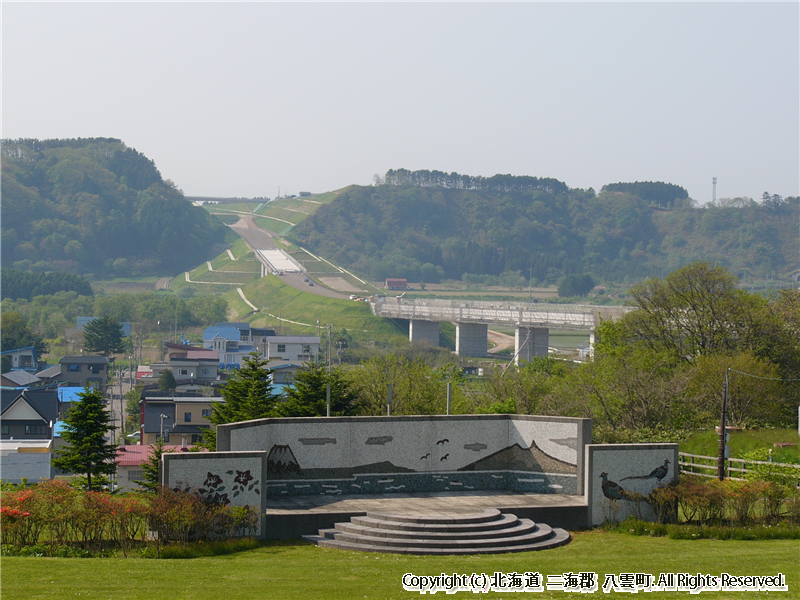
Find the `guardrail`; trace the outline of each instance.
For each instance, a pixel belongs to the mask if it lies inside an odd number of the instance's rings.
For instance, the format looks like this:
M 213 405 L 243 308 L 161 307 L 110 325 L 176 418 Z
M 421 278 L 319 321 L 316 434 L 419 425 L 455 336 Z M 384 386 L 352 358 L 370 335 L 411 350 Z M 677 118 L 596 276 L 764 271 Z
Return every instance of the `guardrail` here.
M 679 461 L 680 473 L 710 478 L 717 478 L 718 458 L 709 456 L 691 454 L 687 453 L 679 452 Z M 788 463 L 779 463 L 763 461 L 758 461 L 735 458 L 727 458 L 725 466 L 726 478 L 737 480 L 744 480 L 744 475 L 748 472 L 747 465 L 770 465 L 779 467 L 796 468 L 798 479 L 800 479 L 800 465 Z M 739 477 L 729 476 L 730 471 L 742 476 Z M 740 466 L 734 467 L 731 463 L 735 463 Z
M 583 330 L 593 330 L 601 319 L 617 319 L 630 309 L 626 307 L 614 307 L 541 303 L 527 305 L 520 303 L 500 303 L 436 299 L 408 300 L 399 297 L 376 300 L 370 302 L 373 315 L 381 317 L 441 321 L 487 323 L 503 323 L 520 326 L 565 328 Z

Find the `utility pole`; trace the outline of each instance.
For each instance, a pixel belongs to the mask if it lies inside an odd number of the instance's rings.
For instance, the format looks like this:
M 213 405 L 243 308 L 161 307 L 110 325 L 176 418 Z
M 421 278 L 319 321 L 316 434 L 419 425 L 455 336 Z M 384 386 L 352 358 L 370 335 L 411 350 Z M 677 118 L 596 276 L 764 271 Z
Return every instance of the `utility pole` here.
M 532 258 L 531 260 L 529 274 L 529 300 L 528 305 L 530 308 L 530 306 L 532 299 Z
M 331 329 L 332 325 L 327 323 L 326 328 L 326 333 L 327 337 L 326 342 L 326 352 L 328 371 L 328 375 L 330 375 L 331 371 L 332 358 Z
M 721 416 L 717 473 L 718 479 L 722 482 L 725 478 L 726 443 L 728 438 L 726 428 L 728 392 L 729 386 L 728 374 L 731 368 L 727 368 L 725 374 L 723 389 L 723 396 Z

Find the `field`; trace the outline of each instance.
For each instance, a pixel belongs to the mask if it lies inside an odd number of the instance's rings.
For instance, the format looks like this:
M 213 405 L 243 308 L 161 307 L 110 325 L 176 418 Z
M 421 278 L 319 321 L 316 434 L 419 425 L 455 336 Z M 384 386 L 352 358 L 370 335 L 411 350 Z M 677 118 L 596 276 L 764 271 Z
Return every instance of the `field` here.
M 306 599 L 378 599 L 419 598 L 420 593 L 403 591 L 400 578 L 406 573 L 421 575 L 538 571 L 543 576 L 583 572 L 596 572 L 601 587 L 605 574 L 648 573 L 657 577 L 660 573 L 758 575 L 785 574 L 789 592 L 706 592 L 702 597 L 725 599 L 754 597 L 797 598 L 800 587 L 797 540 L 758 541 L 674 540 L 594 531 L 575 534 L 569 545 L 544 552 L 460 557 L 421 557 L 351 552 L 320 548 L 301 542 L 279 542 L 238 554 L 217 557 L 178 560 L 134 559 L 98 559 L 2 558 L 2 594 L 3 600 L 80 597 L 115 600 L 166 598 L 173 600 Z M 581 598 L 604 597 L 601 589 L 591 595 L 550 590 L 539 593 L 488 593 L 494 598 Z M 645 597 L 655 599 L 690 597 L 687 592 L 648 592 Z M 471 592 L 461 591 L 456 596 L 471 597 Z

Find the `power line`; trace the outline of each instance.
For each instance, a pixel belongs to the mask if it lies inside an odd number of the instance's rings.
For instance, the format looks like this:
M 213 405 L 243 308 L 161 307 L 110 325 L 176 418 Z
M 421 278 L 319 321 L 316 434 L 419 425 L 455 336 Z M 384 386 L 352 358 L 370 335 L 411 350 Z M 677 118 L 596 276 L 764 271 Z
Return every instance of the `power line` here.
M 794 378 L 790 379 L 786 378 L 778 378 L 761 376 L 744 372 L 742 372 L 732 368 L 728 368 L 728 372 L 729 371 L 743 375 L 764 380 L 781 381 L 791 382 L 794 381 L 800 381 L 800 378 Z

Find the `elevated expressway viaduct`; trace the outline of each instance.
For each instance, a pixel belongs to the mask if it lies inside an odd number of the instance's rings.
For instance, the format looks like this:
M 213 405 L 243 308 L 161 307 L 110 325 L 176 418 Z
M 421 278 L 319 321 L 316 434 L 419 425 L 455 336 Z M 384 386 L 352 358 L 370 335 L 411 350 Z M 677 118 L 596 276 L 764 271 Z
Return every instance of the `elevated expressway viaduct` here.
M 616 320 L 631 309 L 626 307 L 537 303 L 530 305 L 518 303 L 468 302 L 458 300 L 422 299 L 411 300 L 399 298 L 374 298 L 369 302 L 374 316 L 409 320 L 409 337 L 411 341 L 425 341 L 435 346 L 439 345 L 439 322 L 453 322 L 456 326 L 456 355 L 478 357 L 487 355 L 487 335 L 489 323 L 515 326 L 515 358 L 517 362 L 530 360 L 533 356 L 547 356 L 550 329 L 589 331 L 590 343 L 594 342 L 594 331 L 601 320 Z

